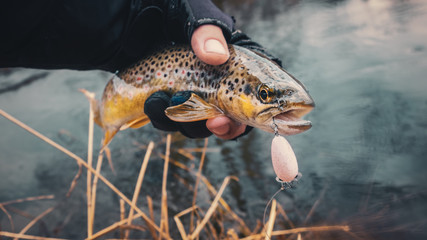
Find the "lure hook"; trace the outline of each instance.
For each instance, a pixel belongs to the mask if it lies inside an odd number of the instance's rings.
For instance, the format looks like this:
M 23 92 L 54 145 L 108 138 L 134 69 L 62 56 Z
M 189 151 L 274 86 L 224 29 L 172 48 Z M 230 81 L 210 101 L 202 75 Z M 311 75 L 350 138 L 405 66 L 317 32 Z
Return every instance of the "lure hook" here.
M 291 188 L 295 188 L 297 183 L 298 183 L 299 179 L 301 179 L 302 175 L 299 171 L 297 175 L 292 181 L 287 182 L 282 180 L 278 177 L 276 177 L 276 181 L 280 183 L 281 185 L 281 190 L 289 189 Z
M 273 129 L 275 136 L 279 136 L 279 133 L 277 124 L 275 122 L 274 116 L 272 119 L 273 121 L 271 126 L 269 126 Z

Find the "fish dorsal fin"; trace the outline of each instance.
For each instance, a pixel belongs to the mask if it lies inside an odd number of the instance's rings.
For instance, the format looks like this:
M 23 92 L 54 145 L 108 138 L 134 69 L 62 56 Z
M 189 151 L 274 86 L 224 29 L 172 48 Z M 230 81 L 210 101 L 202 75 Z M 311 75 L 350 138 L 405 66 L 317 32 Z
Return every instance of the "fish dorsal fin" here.
M 134 120 L 129 121 L 129 122 L 124 125 L 120 127 L 120 130 L 124 130 L 130 127 L 131 128 L 139 128 L 149 123 L 150 121 L 150 119 L 145 115 L 141 117 Z
M 222 115 L 224 113 L 217 107 L 204 101 L 203 99 L 194 93 L 192 93 L 189 99 L 183 103 L 178 105 L 169 107 L 165 110 L 166 116 L 168 116 L 171 120 L 179 122 L 190 122 L 204 120 Z

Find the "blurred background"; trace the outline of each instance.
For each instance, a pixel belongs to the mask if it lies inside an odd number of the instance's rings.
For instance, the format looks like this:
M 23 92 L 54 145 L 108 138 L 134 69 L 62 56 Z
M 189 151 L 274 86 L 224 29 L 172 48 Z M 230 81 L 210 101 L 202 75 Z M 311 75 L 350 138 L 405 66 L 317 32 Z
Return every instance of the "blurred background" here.
M 227 13 L 236 17 L 238 27 L 281 59 L 285 68 L 306 85 L 316 103 L 316 108 L 305 118 L 313 121 L 312 129 L 302 134 L 287 138 L 293 147 L 303 176 L 297 188 L 279 193 L 276 197 L 296 227 L 321 225 L 348 224 L 359 239 L 427 239 L 427 173 L 427 26 L 427 1 L 421 0 L 244 0 L 226 1 L 214 1 Z M 86 219 L 85 178 L 84 174 L 70 198 L 64 198 L 70 183 L 78 169 L 76 162 L 5 119 L 0 117 L 0 202 L 31 196 L 54 194 L 55 200 L 20 205 L 21 209 L 36 215 L 54 203 L 59 207 L 43 219 L 42 224 L 29 233 L 80 239 L 85 237 Z M 77 89 L 83 88 L 96 92 L 99 98 L 111 74 L 98 71 L 52 71 L 25 69 L 2 69 L 0 73 L 0 108 L 4 110 L 82 157 L 87 156 L 88 101 Z M 255 129 L 248 135 L 236 141 L 224 141 L 210 136 L 209 147 L 203 173 L 217 189 L 227 175 L 234 175 L 240 179 L 227 188 L 224 198 L 252 229 L 262 217 L 268 200 L 279 188 L 271 165 L 270 146 L 273 135 Z M 156 142 L 155 152 L 163 154 L 165 133 L 154 129 L 149 125 L 137 130 L 127 130 L 119 133 L 110 146 L 117 174 L 113 174 L 108 165 L 104 163 L 103 174 L 128 196 L 132 196 L 133 190 L 145 150 L 144 146 L 151 140 Z M 195 183 L 195 176 L 171 166 L 168 185 L 170 216 L 186 208 L 193 197 L 181 182 Z M 98 194 L 96 228 L 103 228 L 119 219 L 118 197 L 100 183 Z M 149 164 L 141 193 L 153 196 L 155 208 L 159 209 L 163 160 L 155 154 Z M 188 140 L 177 134 L 173 136 L 173 158 L 197 169 L 199 160 L 192 161 L 175 152 L 179 148 L 203 147 L 204 140 Z M 309 239 L 345 239 L 338 233 L 322 233 Z M 203 206 L 209 206 L 209 196 L 201 185 L 198 202 Z M 8 217 L 0 211 L 0 229 L 9 229 Z M 21 229 L 28 221 L 22 217 L 15 220 L 16 229 Z M 95 147 L 103 135 L 100 128 L 95 128 Z M 146 206 L 145 198 L 141 196 L 140 205 Z

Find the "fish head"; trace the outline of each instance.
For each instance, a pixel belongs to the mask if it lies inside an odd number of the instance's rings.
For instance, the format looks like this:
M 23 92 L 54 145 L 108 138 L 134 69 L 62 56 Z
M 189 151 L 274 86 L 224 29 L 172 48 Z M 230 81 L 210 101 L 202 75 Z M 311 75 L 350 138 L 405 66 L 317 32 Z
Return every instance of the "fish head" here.
M 305 131 L 311 128 L 311 122 L 301 118 L 314 108 L 315 104 L 304 85 L 294 77 L 279 66 L 267 58 L 258 55 L 248 50 L 241 50 L 239 62 L 244 67 L 240 67 L 241 71 L 231 78 L 230 82 L 221 86 L 219 93 L 223 93 L 222 100 L 222 105 L 228 115 L 237 121 L 270 132 L 277 132 L 282 135 L 294 135 Z

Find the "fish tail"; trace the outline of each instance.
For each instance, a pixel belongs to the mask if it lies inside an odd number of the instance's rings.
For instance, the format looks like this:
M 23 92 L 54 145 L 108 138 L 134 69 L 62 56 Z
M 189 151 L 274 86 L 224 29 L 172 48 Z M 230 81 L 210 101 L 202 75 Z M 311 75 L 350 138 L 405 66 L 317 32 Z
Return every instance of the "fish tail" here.
M 102 120 L 101 122 L 100 116 L 99 101 L 95 99 L 95 94 L 84 89 L 79 89 L 79 91 L 83 93 L 88 99 L 90 102 L 92 110 L 94 114 L 94 122 L 98 125 L 102 127 L 103 127 Z

